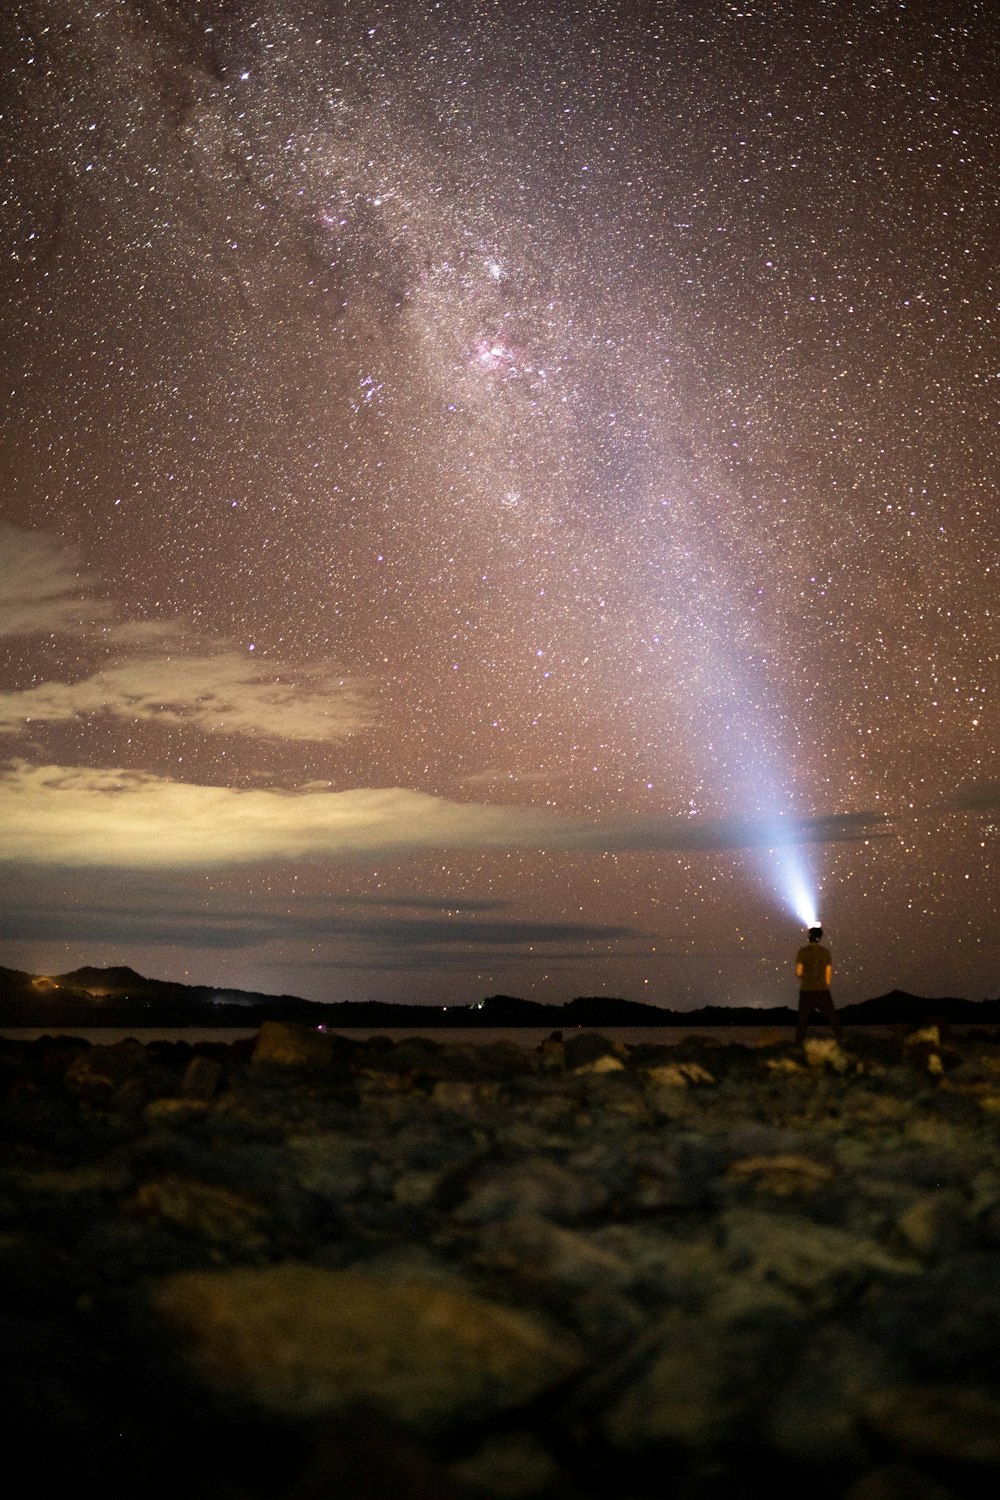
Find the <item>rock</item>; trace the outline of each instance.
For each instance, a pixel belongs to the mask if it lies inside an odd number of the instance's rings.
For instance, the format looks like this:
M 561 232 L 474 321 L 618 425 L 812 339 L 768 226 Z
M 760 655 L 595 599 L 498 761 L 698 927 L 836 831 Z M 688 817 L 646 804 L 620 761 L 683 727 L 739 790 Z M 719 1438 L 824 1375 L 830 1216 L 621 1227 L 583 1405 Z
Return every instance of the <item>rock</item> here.
M 267 1243 L 267 1213 L 259 1204 L 226 1188 L 172 1176 L 161 1179 L 146 1182 L 123 1205 L 124 1211 L 140 1218 L 157 1220 L 211 1245 L 242 1254 L 262 1252 Z
M 955 1466 L 1000 1470 L 1000 1401 L 995 1396 L 958 1386 L 920 1386 L 904 1385 L 875 1391 L 869 1396 L 864 1409 L 864 1421 L 869 1430 L 905 1457 L 917 1460 L 943 1460 Z
M 254 1064 L 273 1064 L 285 1067 L 308 1068 L 321 1068 L 329 1066 L 333 1062 L 336 1051 L 335 1038 L 331 1035 L 303 1025 L 272 1020 L 267 1020 L 260 1027 L 251 1059 Z
M 648 1313 L 651 1309 L 667 1307 L 702 1310 L 721 1289 L 736 1282 L 724 1257 L 708 1233 L 695 1237 L 674 1238 L 661 1225 L 653 1222 L 607 1224 L 588 1232 L 587 1239 L 594 1247 L 610 1254 L 627 1267 L 628 1277 L 625 1288 Z
M 195 1055 L 188 1065 L 183 1076 L 180 1090 L 181 1098 L 208 1101 L 214 1097 L 221 1081 L 223 1070 L 221 1064 L 213 1058 L 202 1055 Z
M 963 1196 L 953 1189 L 923 1194 L 910 1204 L 898 1219 L 898 1231 L 909 1248 L 923 1259 L 939 1259 L 971 1248 L 974 1235 L 968 1212 L 968 1206 Z
M 725 1169 L 727 1182 L 749 1184 L 756 1193 L 782 1197 L 812 1193 L 826 1185 L 833 1176 L 832 1168 L 812 1157 L 801 1154 L 778 1154 L 737 1159 Z
M 926 1269 L 921 1276 L 880 1288 L 880 1295 L 871 1295 L 859 1310 L 861 1324 L 869 1335 L 895 1352 L 907 1365 L 916 1381 L 932 1384 L 982 1379 L 994 1380 L 1000 1365 L 1000 1262 L 994 1253 L 979 1251 L 954 1255 Z
M 807 1072 L 806 1068 L 792 1057 L 781 1056 L 773 1058 L 768 1058 L 765 1065 L 770 1072 L 779 1075 L 803 1075 Z
M 534 1056 L 534 1065 L 540 1072 L 560 1072 L 565 1068 L 566 1062 L 565 1046 L 561 1038 L 551 1037 L 546 1039 L 541 1043 Z
M 583 1288 L 597 1286 L 623 1287 L 630 1281 L 632 1270 L 622 1258 L 579 1233 L 556 1225 L 536 1215 L 520 1213 L 488 1225 L 480 1239 L 479 1259 L 485 1264 L 515 1272 L 521 1277 L 543 1283 L 550 1280 L 564 1286 Z
M 670 1085 L 648 1085 L 645 1092 L 646 1107 L 652 1120 L 660 1124 L 676 1124 L 697 1116 L 701 1101 L 688 1089 Z
M 441 1188 L 443 1173 L 438 1169 L 404 1170 L 396 1179 L 392 1188 L 392 1198 L 397 1203 L 411 1208 L 420 1209 L 429 1208 L 435 1200 Z
M 1000 1059 L 989 1055 L 978 1055 L 964 1060 L 949 1071 L 946 1087 L 951 1090 L 961 1090 L 967 1088 L 974 1090 L 1000 1088 Z
M 902 1099 L 914 1100 L 927 1092 L 929 1081 L 927 1073 L 909 1064 L 900 1063 L 888 1068 L 878 1079 L 879 1086 L 884 1090 Z
M 609 1053 L 605 1053 L 591 1061 L 582 1064 L 572 1070 L 575 1076 L 586 1075 L 599 1075 L 624 1071 L 625 1065 L 619 1057 Z
M 854 1089 L 845 1095 L 841 1105 L 842 1114 L 846 1118 L 859 1124 L 883 1126 L 909 1119 L 912 1110 L 908 1102 L 894 1093 L 880 1093 L 870 1086 Z
M 937 1149 L 910 1149 L 907 1142 L 907 1148 L 882 1154 L 868 1166 L 867 1176 L 872 1179 L 903 1184 L 909 1187 L 927 1190 L 938 1189 L 945 1186 L 960 1186 L 967 1179 L 969 1163 L 966 1158 L 954 1151 Z
M 977 1235 L 980 1243 L 985 1247 L 1000 1251 L 1000 1201 L 985 1205 L 979 1213 L 976 1224 Z
M 982 1109 L 982 1094 L 972 1097 L 964 1091 L 951 1091 L 942 1086 L 934 1096 L 932 1107 L 943 1119 L 956 1126 L 975 1129 L 980 1124 Z
M 320 1131 L 314 1134 L 290 1137 L 287 1144 L 290 1156 L 289 1169 L 296 1183 L 308 1192 L 330 1199 L 351 1199 L 372 1191 L 387 1192 L 394 1171 L 384 1160 L 377 1139 L 355 1138 L 342 1132 Z
M 564 1043 L 565 1066 L 571 1070 L 577 1070 L 606 1056 L 621 1060 L 622 1054 L 627 1055 L 627 1050 L 599 1033 L 586 1032 L 572 1034 Z
M 587 1104 L 594 1114 L 608 1129 L 621 1128 L 628 1130 L 633 1136 L 651 1124 L 656 1116 L 649 1106 L 647 1094 L 640 1082 L 631 1071 L 617 1072 L 608 1071 L 586 1079 Z
M 769 1441 L 777 1450 L 800 1463 L 820 1464 L 849 1463 L 860 1466 L 867 1462 L 869 1452 L 858 1425 L 866 1402 L 883 1387 L 894 1372 L 885 1351 L 848 1329 L 835 1326 L 811 1330 L 781 1380 L 781 1388 L 770 1406 L 766 1420 Z
M 646 1149 L 632 1155 L 628 1163 L 628 1177 L 623 1164 L 618 1167 L 616 1174 L 619 1187 L 627 1181 L 628 1202 L 632 1210 L 646 1211 L 689 1207 L 699 1201 L 703 1194 L 705 1183 L 702 1174 L 698 1173 L 694 1182 L 687 1180 L 684 1171 L 684 1155 L 679 1149 L 659 1150 Z
M 151 1100 L 144 1108 L 144 1119 L 150 1126 L 179 1125 L 205 1117 L 209 1108 L 209 1100 L 167 1096 Z
M 432 1102 L 443 1110 L 466 1114 L 478 1114 L 484 1109 L 496 1104 L 500 1094 L 500 1085 L 498 1081 L 442 1079 L 434 1082 L 431 1093 Z
M 355 1274 L 289 1262 L 264 1269 L 182 1274 L 169 1278 L 154 1291 L 154 1309 L 176 1334 L 186 1355 L 209 1388 L 254 1407 L 292 1417 L 345 1413 L 356 1407 L 373 1410 L 409 1429 L 434 1432 L 493 1416 L 539 1395 L 580 1367 L 580 1356 L 564 1342 L 557 1342 L 535 1319 L 466 1292 L 435 1285 L 393 1285 Z
M 505 1081 L 513 1076 L 531 1071 L 536 1054 L 512 1041 L 499 1040 L 488 1043 L 477 1043 L 470 1049 L 477 1060 L 478 1066 L 483 1075 Z
M 862 1288 L 873 1276 L 908 1277 L 917 1274 L 918 1263 L 890 1254 L 875 1241 L 835 1226 L 818 1224 L 800 1214 L 779 1216 L 746 1209 L 733 1209 L 721 1215 L 721 1240 L 733 1268 L 773 1282 L 809 1299 L 811 1305 L 841 1297 L 849 1291 Z
M 713 1084 L 717 1081 L 710 1071 L 697 1062 L 683 1062 L 675 1064 L 660 1064 L 647 1069 L 645 1075 L 649 1083 L 657 1088 L 685 1088 L 693 1084 Z
M 95 1045 L 74 1058 L 65 1073 L 65 1082 L 71 1092 L 86 1102 L 106 1103 L 121 1090 L 135 1084 L 145 1098 L 142 1085 L 149 1068 L 149 1060 L 145 1049 L 140 1042 L 130 1038 L 112 1045 Z
M 813 1069 L 825 1069 L 842 1075 L 854 1070 L 856 1061 L 833 1038 L 813 1038 L 807 1037 L 804 1042 L 804 1050 L 808 1066 Z
M 958 1500 L 956 1493 L 925 1474 L 904 1464 L 886 1464 L 870 1471 L 844 1491 L 843 1500 Z
M 74 1042 L 0 1044 L 0 1123 L 14 1145 L 0 1176 L 0 1245 L 8 1315 L 21 1320 L 21 1347 L 42 1350 L 30 1367 L 10 1361 L 4 1408 L 16 1430 L 24 1420 L 82 1481 L 148 1489 L 160 1452 L 191 1419 L 218 1437 L 202 1488 L 227 1500 L 428 1497 L 574 1499 L 593 1494 L 772 1495 L 789 1483 L 833 1500 L 983 1500 L 996 1489 L 998 1461 L 980 1436 L 1000 1431 L 1000 1170 L 997 1157 L 1000 1046 L 852 1037 L 848 1071 L 796 1051 L 796 1072 L 775 1072 L 793 1048 L 644 1044 L 627 1052 L 587 1033 L 571 1034 L 572 1071 L 559 1041 L 545 1054 L 509 1044 L 355 1042 L 282 1024 L 257 1049 L 163 1044 L 117 1050 Z M 76 1340 L 96 1378 L 73 1355 L 54 1403 L 50 1366 Z M 184 1488 L 181 1457 L 162 1490 Z
M 520 1213 L 533 1213 L 561 1221 L 573 1221 L 600 1209 L 608 1199 L 607 1189 L 592 1178 L 570 1170 L 543 1157 L 537 1157 L 518 1164 L 494 1168 L 474 1182 L 465 1202 L 456 1210 L 455 1218 L 466 1223 L 482 1223 Z
M 277 1492 L 283 1500 L 470 1500 L 469 1491 L 453 1481 L 446 1468 L 431 1455 L 417 1437 L 387 1423 L 386 1419 L 357 1412 L 341 1418 L 326 1418 L 319 1426 L 302 1468 L 291 1484 L 281 1483 Z M 251 1490 L 226 1488 L 219 1500 L 258 1500 L 262 1490 L 256 1485 Z
M 904 1047 L 927 1046 L 933 1048 L 939 1048 L 941 1044 L 941 1029 L 935 1024 L 916 1029 L 904 1037 Z
M 711 1324 L 754 1328 L 777 1323 L 790 1324 L 803 1320 L 803 1310 L 799 1299 L 787 1289 L 750 1275 L 716 1274 L 713 1282 L 705 1277 L 706 1265 L 700 1268 L 703 1280 L 699 1299 L 703 1315 Z
M 66 1168 L 41 1167 L 31 1171 L 13 1166 L 8 1175 L 8 1182 L 23 1192 L 46 1197 L 64 1196 L 74 1199 L 80 1199 L 92 1195 L 99 1198 L 117 1196 L 133 1184 L 131 1172 L 123 1161 L 114 1160 Z M 16 1217 L 16 1210 L 11 1208 L 10 1217 Z
M 450 1476 L 464 1486 L 471 1486 L 476 1493 L 502 1500 L 526 1500 L 549 1493 L 559 1479 L 559 1471 L 551 1453 L 534 1434 L 522 1430 L 497 1435 L 489 1439 L 471 1455 L 451 1465 Z
M 755 1332 L 719 1329 L 702 1319 L 673 1315 L 664 1322 L 654 1357 L 607 1413 L 603 1424 L 610 1441 L 627 1451 L 670 1448 L 719 1451 L 753 1428 L 764 1391 L 761 1372 L 769 1367 L 769 1337 Z
M 373 1253 L 370 1247 L 360 1256 L 352 1258 L 349 1263 L 340 1265 L 331 1262 L 331 1268 L 347 1270 L 365 1277 L 398 1285 L 443 1285 L 462 1292 L 468 1290 L 463 1269 L 437 1255 L 428 1246 L 399 1239 L 393 1239 Z

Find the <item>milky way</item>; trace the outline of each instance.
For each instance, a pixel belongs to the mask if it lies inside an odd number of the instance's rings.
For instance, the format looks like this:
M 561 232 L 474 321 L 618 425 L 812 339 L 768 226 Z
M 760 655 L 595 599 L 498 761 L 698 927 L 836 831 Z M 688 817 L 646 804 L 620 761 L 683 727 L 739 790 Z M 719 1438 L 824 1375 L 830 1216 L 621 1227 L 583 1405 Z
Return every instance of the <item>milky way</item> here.
M 0 702 L 8 869 L 15 875 L 0 958 L 36 972 L 127 960 L 146 972 L 330 998 L 474 999 L 497 988 L 545 999 L 604 991 L 669 1004 L 786 999 L 799 930 L 766 875 L 775 819 L 786 819 L 819 882 L 843 999 L 904 987 L 924 993 L 998 994 L 996 844 L 1000 812 L 997 463 L 998 40 L 991 6 L 969 3 L 568 4 L 16 0 L 3 11 L 3 537 Z

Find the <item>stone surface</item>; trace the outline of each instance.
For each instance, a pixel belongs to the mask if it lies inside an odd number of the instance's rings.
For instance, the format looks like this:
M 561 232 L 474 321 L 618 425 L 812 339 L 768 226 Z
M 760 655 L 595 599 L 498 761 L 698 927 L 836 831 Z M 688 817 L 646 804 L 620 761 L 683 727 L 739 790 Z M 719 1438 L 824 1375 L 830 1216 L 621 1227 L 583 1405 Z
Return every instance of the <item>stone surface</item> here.
M 894 1463 L 880 1466 L 871 1470 L 849 1487 L 843 1496 L 843 1500 L 958 1500 L 955 1491 L 922 1472 L 907 1465 Z
M 754 1048 L 695 1038 L 630 1047 L 584 1031 L 537 1046 L 346 1038 L 274 1023 L 249 1044 L 95 1046 L 67 1039 L 0 1044 L 0 1316 L 9 1353 L 0 1370 L 0 1402 L 37 1488 L 55 1493 L 89 1484 L 110 1493 L 191 1494 L 193 1500 L 376 1500 L 401 1494 L 459 1500 L 508 1495 L 564 1500 L 754 1497 L 805 1489 L 816 1500 L 978 1500 L 996 1491 L 1000 1385 L 1000 1040 L 847 1034 L 845 1047 L 796 1048 L 786 1035 Z
M 867 1399 L 864 1410 L 865 1423 L 880 1439 L 916 1461 L 938 1459 L 963 1468 L 990 1469 L 1000 1478 L 1000 1398 L 958 1386 L 897 1386 L 873 1391 Z
M 141 1043 L 131 1038 L 110 1046 L 89 1048 L 72 1061 L 66 1071 L 65 1079 L 67 1087 L 80 1098 L 89 1101 L 107 1101 L 119 1090 L 130 1085 L 141 1085 L 149 1069 L 149 1057 Z
M 197 1373 L 212 1388 L 284 1415 L 301 1416 L 348 1411 L 355 1406 L 374 1408 L 404 1426 L 424 1430 L 477 1420 L 523 1403 L 563 1379 L 581 1363 L 579 1355 L 553 1338 L 531 1316 L 440 1285 L 392 1285 L 350 1272 L 329 1271 L 309 1265 L 287 1264 L 263 1269 L 180 1275 L 166 1281 L 154 1293 L 154 1307 L 175 1333 Z
M 460 1220 L 478 1222 L 507 1217 L 516 1212 L 531 1212 L 561 1220 L 571 1221 L 595 1212 L 607 1201 L 607 1191 L 592 1177 L 543 1158 L 485 1171 L 456 1213 Z
M 537 1437 L 529 1432 L 514 1432 L 487 1440 L 476 1452 L 452 1465 L 451 1474 L 454 1479 L 498 1500 L 530 1500 L 551 1491 L 559 1479 L 558 1468 L 552 1455 Z
M 222 1066 L 216 1059 L 202 1055 L 193 1057 L 186 1069 L 181 1084 L 180 1094 L 186 1099 L 209 1100 L 215 1095 L 222 1079 Z
M 769 1341 L 750 1331 L 725 1330 L 703 1318 L 672 1316 L 665 1322 L 655 1357 L 606 1416 L 605 1427 L 610 1439 L 626 1450 L 680 1447 L 701 1450 L 722 1448 L 732 1442 L 753 1417 L 753 1395 L 760 1389 L 758 1373 Z
M 322 1068 L 333 1062 L 335 1046 L 333 1037 L 309 1027 L 270 1020 L 260 1026 L 253 1053 L 253 1063 L 268 1063 L 288 1067 Z

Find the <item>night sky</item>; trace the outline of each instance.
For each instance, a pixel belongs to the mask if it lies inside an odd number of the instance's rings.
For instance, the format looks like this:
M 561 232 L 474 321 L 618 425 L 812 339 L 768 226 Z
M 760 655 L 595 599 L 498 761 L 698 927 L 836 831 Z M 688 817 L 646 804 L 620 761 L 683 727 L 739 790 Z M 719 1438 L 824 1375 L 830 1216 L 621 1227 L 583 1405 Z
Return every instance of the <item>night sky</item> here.
M 925 995 L 1000 995 L 1000 688 L 998 26 L 992 4 L 773 0 L 739 4 L 287 0 L 11 0 L 0 11 L 2 202 L 0 528 L 0 962 L 39 973 L 123 962 L 156 977 L 330 999 L 474 1000 L 501 991 L 554 1002 L 600 992 L 672 1006 L 795 1003 L 791 963 L 803 929 L 787 887 L 797 866 L 818 890 L 841 1002 L 904 988 Z

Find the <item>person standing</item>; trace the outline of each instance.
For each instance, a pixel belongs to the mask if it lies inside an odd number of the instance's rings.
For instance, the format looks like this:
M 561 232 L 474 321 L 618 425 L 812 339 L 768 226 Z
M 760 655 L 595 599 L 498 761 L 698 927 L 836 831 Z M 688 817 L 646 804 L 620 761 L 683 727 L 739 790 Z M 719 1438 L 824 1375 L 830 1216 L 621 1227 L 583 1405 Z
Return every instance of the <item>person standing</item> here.
M 833 1003 L 831 991 L 832 961 L 829 949 L 822 945 L 823 930 L 818 925 L 807 930 L 808 943 L 799 949 L 796 958 L 795 970 L 799 983 L 799 1000 L 796 1042 L 802 1044 L 812 1014 L 817 1010 L 831 1026 L 838 1044 L 843 1040 L 843 1029 Z

